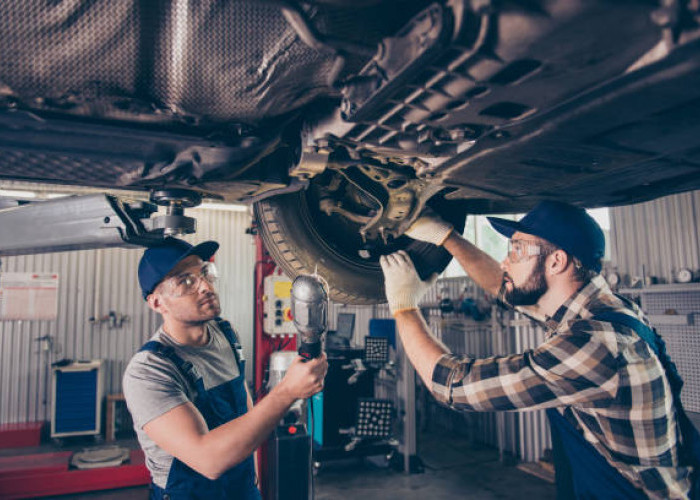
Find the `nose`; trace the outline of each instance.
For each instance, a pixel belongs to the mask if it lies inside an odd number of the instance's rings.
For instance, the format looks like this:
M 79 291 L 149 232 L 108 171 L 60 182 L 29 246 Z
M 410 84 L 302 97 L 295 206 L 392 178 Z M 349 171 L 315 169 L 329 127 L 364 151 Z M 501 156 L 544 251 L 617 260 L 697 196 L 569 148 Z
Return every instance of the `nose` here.
M 200 293 L 214 292 L 215 290 L 213 283 L 202 277 L 200 277 L 198 287 L 198 293 L 202 294 Z
M 507 256 L 501 261 L 500 265 L 500 269 L 505 272 L 508 272 L 510 262 L 508 256 Z

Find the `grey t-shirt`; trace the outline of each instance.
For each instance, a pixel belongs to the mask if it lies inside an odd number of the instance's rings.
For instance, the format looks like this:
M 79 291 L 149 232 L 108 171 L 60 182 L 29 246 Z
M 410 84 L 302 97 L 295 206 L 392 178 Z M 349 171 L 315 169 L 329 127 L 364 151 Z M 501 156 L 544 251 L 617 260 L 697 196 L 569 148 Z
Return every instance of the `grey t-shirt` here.
M 145 454 L 147 466 L 156 485 L 165 488 L 173 457 L 155 444 L 143 430 L 144 425 L 172 409 L 189 401 L 193 402 L 197 392 L 171 361 L 151 352 L 142 351 L 135 354 L 126 368 L 123 379 L 123 389 L 127 405 L 132 417 L 139 442 Z M 172 347 L 183 360 L 191 362 L 203 380 L 206 391 L 239 376 L 239 371 L 231 346 L 214 321 L 208 323 L 209 341 L 204 346 L 192 346 L 179 344 L 165 333 L 161 327 L 151 339 Z

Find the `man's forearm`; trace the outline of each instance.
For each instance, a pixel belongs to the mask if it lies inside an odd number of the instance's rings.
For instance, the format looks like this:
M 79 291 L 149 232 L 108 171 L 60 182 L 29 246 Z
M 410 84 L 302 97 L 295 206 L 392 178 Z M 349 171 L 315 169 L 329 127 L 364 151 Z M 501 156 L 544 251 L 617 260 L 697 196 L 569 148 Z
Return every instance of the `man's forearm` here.
M 433 370 L 438 361 L 444 354 L 450 351 L 430 334 L 428 327 L 419 311 L 415 310 L 398 311 L 395 316 L 400 339 L 410 361 L 427 387 L 431 388 Z
M 214 429 L 208 429 L 205 420 L 192 403 L 184 403 L 145 425 L 144 430 L 160 447 L 209 479 L 216 479 L 227 470 L 245 460 L 267 437 L 293 402 L 293 397 L 277 386 L 269 395 L 243 416 L 234 419 Z
M 474 282 L 487 292 L 495 296 L 497 295 L 501 286 L 503 277 L 503 273 L 498 262 L 480 249 L 453 231 L 442 246 L 455 257 L 465 271 Z
M 270 434 L 294 401 L 294 398 L 288 396 L 281 391 L 273 390 L 246 414 L 214 429 L 202 436 L 203 447 L 212 457 L 216 457 L 220 464 L 215 473 L 220 474 L 241 462 L 255 451 Z

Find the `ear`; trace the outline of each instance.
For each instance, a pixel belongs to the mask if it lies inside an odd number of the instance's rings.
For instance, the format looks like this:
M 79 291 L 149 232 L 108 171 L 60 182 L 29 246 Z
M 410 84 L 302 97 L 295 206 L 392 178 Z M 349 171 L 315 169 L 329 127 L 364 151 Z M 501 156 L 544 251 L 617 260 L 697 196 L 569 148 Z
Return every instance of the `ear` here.
M 545 269 L 548 275 L 555 275 L 563 273 L 569 266 L 569 264 L 572 264 L 572 260 L 567 253 L 563 250 L 560 249 L 555 251 L 549 255 L 545 265 Z
M 147 296 L 147 306 L 154 311 L 162 314 L 162 310 L 164 305 L 163 300 L 160 294 L 156 292 L 154 292 Z

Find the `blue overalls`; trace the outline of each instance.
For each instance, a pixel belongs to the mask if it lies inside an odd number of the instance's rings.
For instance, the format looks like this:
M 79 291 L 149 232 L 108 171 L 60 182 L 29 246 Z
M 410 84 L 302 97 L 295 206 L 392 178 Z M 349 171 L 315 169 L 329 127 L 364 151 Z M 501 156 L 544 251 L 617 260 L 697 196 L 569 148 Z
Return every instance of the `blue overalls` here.
M 232 347 L 239 370 L 239 377 L 206 391 L 201 377 L 196 372 L 192 364 L 183 360 L 172 348 L 156 341 L 148 341 L 140 350 L 153 352 L 170 360 L 185 377 L 196 389 L 195 406 L 204 418 L 210 430 L 215 428 L 240 416 L 247 412 L 247 394 L 244 383 L 245 371 L 245 362 L 242 356 L 242 351 L 236 335 L 228 321 L 217 319 L 217 324 Z M 255 472 L 252 454 L 242 462 L 227 471 L 215 480 L 211 480 L 195 471 L 176 458 L 173 459 L 165 490 L 152 483 L 150 500 L 228 499 L 261 500 L 261 495 L 255 484 Z
M 570 422 L 555 409 L 547 409 L 552 436 L 556 481 L 557 498 L 561 500 L 578 499 L 611 499 L 630 500 L 647 498 L 643 492 L 636 488 L 595 449 Z M 681 404 L 680 393 L 683 382 L 675 366 L 666 352 L 664 341 L 656 332 L 637 319 L 626 314 L 612 311 L 607 311 L 592 317 L 593 320 L 625 325 L 632 329 L 650 346 L 661 362 L 672 390 L 676 415 L 682 439 L 682 444 L 679 455 L 681 465 L 695 467 L 691 480 L 692 488 L 690 494 L 691 499 L 697 500 L 700 495 L 698 471 L 700 464 L 700 435 L 688 418 Z

